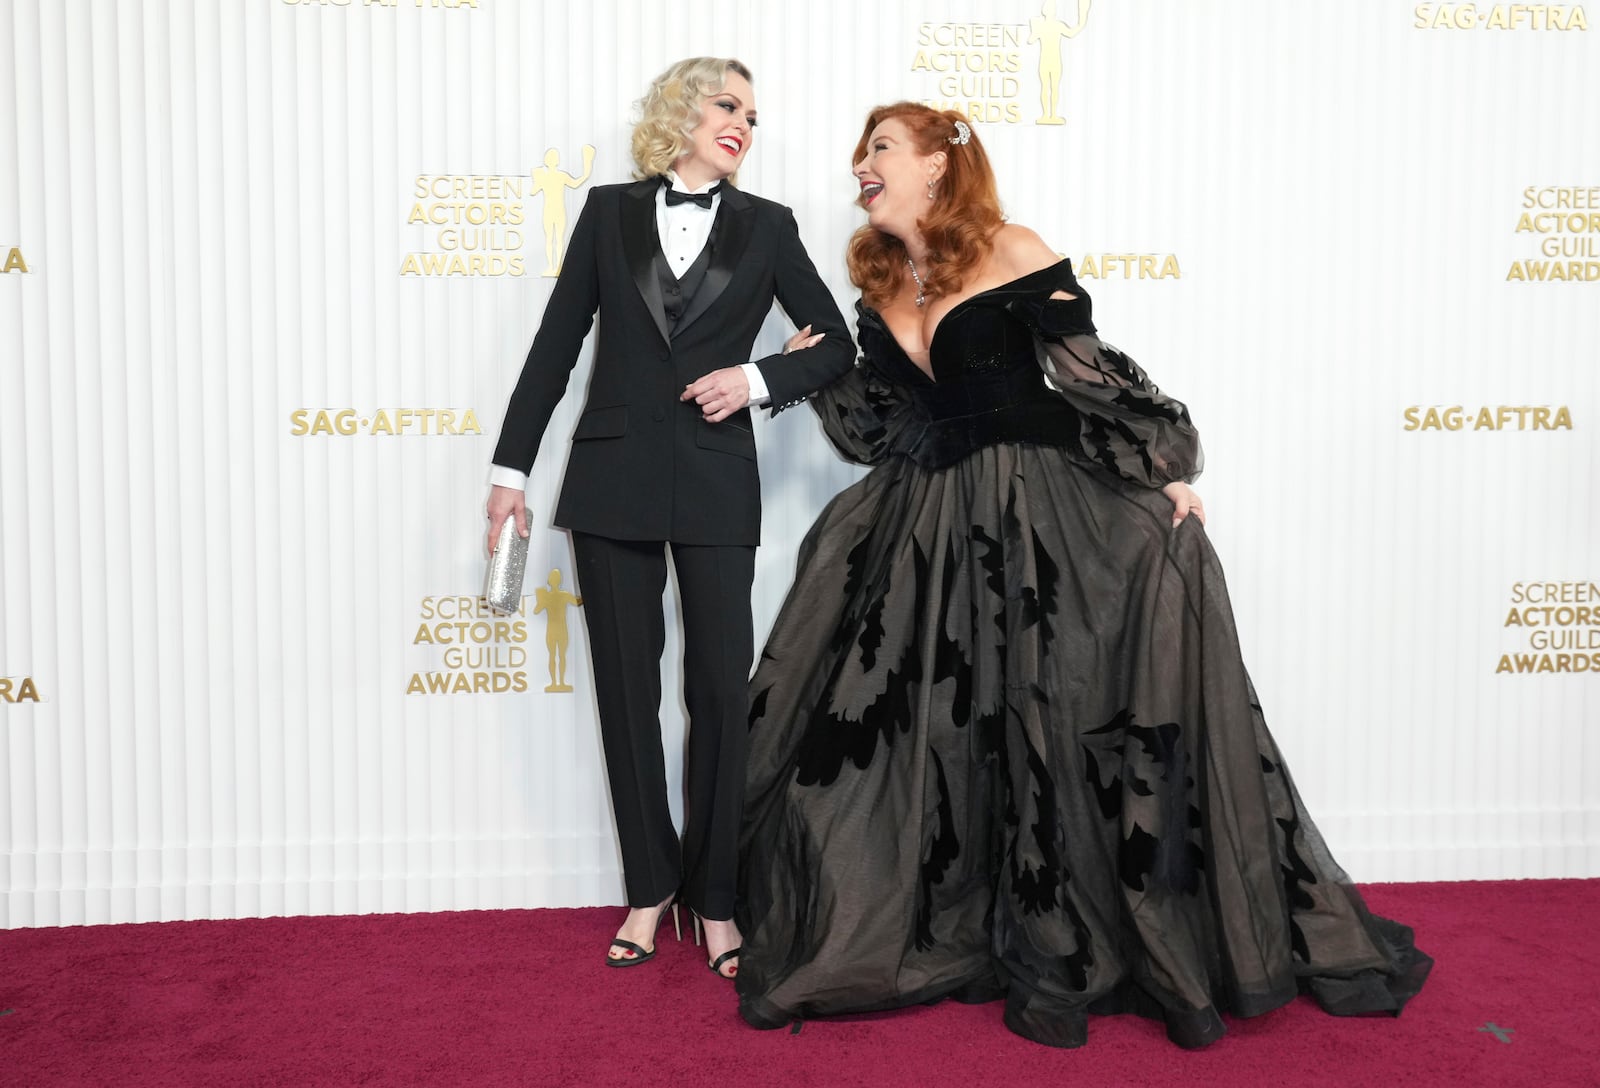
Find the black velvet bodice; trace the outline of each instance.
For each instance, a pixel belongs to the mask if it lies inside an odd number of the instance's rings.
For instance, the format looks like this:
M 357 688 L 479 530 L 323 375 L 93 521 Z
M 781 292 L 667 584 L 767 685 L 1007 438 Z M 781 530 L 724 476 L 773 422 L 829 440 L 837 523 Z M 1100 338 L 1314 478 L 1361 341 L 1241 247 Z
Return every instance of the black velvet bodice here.
M 926 470 L 943 470 L 1000 443 L 1057 447 L 1076 462 L 1098 466 L 1137 486 L 1155 488 L 1197 477 L 1204 461 L 1199 438 L 1184 403 L 1162 393 L 1133 359 L 1097 337 L 1090 301 L 1065 260 L 960 301 L 938 323 L 929 346 L 931 376 L 911 362 L 877 312 L 857 302 L 861 366 L 812 397 L 812 405 L 835 448 L 849 460 L 872 466 L 903 458 Z
M 945 467 L 983 447 L 1006 441 L 1067 446 L 1079 440 L 1078 414 L 1046 382 L 1037 354 L 1036 333 L 1044 308 L 1057 331 L 1093 334 L 1090 301 L 1073 282 L 1076 299 L 1048 299 L 1050 280 L 1061 278 L 1063 266 L 1059 264 L 961 301 L 939 322 L 929 348 L 933 378 L 909 359 L 878 313 L 858 302 L 858 330 L 867 365 L 913 396 L 925 415 L 925 425 L 897 450 L 927 468 Z

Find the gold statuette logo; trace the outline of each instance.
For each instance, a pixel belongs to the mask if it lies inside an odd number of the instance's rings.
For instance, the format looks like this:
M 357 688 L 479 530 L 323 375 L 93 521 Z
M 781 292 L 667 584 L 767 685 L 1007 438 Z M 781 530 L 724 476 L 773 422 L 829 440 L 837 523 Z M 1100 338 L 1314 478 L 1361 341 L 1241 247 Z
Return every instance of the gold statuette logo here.
M 531 171 L 534 193 L 544 197 L 542 224 L 544 233 L 545 277 L 553 277 L 559 274 L 564 249 L 567 219 L 565 199 L 567 190 L 581 187 L 591 177 L 596 149 L 591 144 L 583 147 L 583 173 L 576 177 L 559 169 L 560 156 L 556 148 L 546 150 L 544 165 Z
M 582 598 L 561 589 L 562 576 L 559 569 L 551 569 L 546 586 L 535 589 L 535 614 L 543 612 L 546 617 L 546 641 L 550 682 L 544 689 L 547 693 L 569 693 L 574 690 L 566 681 L 567 657 L 569 634 L 567 623 L 567 610 L 569 606 L 582 606 Z
M 1037 71 L 1040 85 L 1040 98 L 1042 113 L 1035 123 L 1042 125 L 1060 125 L 1066 123 L 1059 113 L 1060 85 L 1062 70 L 1062 48 L 1064 40 L 1073 39 L 1084 29 L 1092 0 L 1080 0 L 1076 25 L 1070 26 L 1055 17 L 1055 0 L 1046 0 L 1040 15 L 1030 19 L 1029 44 L 1038 44 L 1040 48 Z

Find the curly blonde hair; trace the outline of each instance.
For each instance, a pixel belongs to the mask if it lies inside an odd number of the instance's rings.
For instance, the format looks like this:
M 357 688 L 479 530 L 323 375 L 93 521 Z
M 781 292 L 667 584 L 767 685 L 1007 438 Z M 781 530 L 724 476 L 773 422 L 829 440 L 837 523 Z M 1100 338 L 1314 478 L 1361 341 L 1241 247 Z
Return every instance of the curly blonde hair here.
M 687 148 L 690 134 L 701 120 L 703 99 L 721 92 L 725 85 L 727 72 L 732 71 L 753 84 L 753 78 L 747 66 L 733 58 L 696 57 L 678 61 L 656 78 L 636 105 L 641 116 L 632 132 L 631 147 L 636 166 L 635 177 L 642 179 L 667 173 Z M 729 179 L 736 184 L 736 174 Z

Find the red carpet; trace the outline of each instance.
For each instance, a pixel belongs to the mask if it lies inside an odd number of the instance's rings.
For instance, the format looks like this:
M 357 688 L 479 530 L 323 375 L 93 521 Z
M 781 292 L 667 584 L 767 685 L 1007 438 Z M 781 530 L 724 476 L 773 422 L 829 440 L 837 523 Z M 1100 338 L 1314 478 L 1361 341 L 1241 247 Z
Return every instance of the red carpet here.
M 1373 885 L 1366 890 L 1372 909 L 1410 924 L 1437 963 L 1427 987 L 1398 1020 L 1328 1018 L 1307 999 L 1253 1021 L 1229 1020 L 1230 1035 L 1204 1052 L 1183 1052 L 1165 1041 L 1161 1026 L 1131 1016 L 1093 1020 L 1088 1048 L 1057 1052 L 1014 1037 L 1002 1026 L 1000 1005 L 931 1007 L 805 1024 L 801 1033 L 753 1031 L 739 1020 L 731 987 L 708 972 L 692 943 L 675 943 L 667 924 L 654 962 L 622 971 L 600 964 L 621 909 L 550 910 L 193 922 L 0 931 L 0 1085 L 108 1084 L 725 1085 L 749 1088 L 777 1084 L 1182 1086 L 1580 1086 L 1600 1085 L 1595 1017 L 1600 1008 L 1600 880 Z M 1503 1042 L 1483 1026 L 1510 1029 Z

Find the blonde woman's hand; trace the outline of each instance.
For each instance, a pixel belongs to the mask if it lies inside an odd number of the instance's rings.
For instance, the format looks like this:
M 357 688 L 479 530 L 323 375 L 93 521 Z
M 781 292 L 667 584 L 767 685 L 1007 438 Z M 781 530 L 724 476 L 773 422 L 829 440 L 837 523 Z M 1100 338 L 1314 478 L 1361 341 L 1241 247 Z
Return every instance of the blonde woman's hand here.
M 718 423 L 746 406 L 750 400 L 749 380 L 741 366 L 733 366 L 710 372 L 688 385 L 680 396 L 681 401 L 694 400 L 700 407 L 703 417 L 707 422 Z
M 501 527 L 509 517 L 515 517 L 517 532 L 526 539 L 529 535 L 525 505 L 526 499 L 524 491 L 520 489 L 494 485 L 487 506 L 488 528 L 487 548 L 490 555 L 495 552 Z

